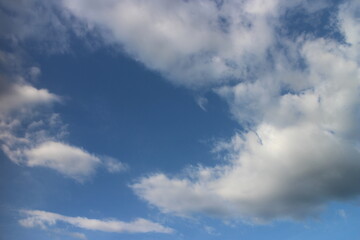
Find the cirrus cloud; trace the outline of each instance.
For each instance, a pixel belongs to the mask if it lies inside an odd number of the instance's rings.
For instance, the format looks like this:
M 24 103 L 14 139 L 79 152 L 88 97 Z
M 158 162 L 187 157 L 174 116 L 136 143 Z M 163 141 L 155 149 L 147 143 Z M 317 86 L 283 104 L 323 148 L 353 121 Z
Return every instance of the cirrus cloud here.
M 30 228 L 39 227 L 45 230 L 56 225 L 61 222 L 82 229 L 87 230 L 107 232 L 118 233 L 149 233 L 149 232 L 170 234 L 174 232 L 174 230 L 170 228 L 154 222 L 141 218 L 139 218 L 131 222 L 125 222 L 117 220 L 111 219 L 105 220 L 95 219 L 91 219 L 83 217 L 71 217 L 62 215 L 55 213 L 45 211 L 35 210 L 22 210 L 21 213 L 26 216 L 18 222 L 24 227 Z M 84 236 L 83 234 L 80 236 Z

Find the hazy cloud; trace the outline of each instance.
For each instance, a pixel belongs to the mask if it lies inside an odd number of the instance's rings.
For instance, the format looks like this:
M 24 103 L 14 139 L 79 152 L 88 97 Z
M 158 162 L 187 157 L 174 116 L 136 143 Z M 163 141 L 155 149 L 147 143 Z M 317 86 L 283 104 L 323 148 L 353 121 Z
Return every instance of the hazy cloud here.
M 341 209 L 339 210 L 337 211 L 339 212 L 337 212 L 340 217 L 344 219 L 345 219 L 347 218 L 347 214 L 345 210 Z
M 35 210 L 24 210 L 20 212 L 26 216 L 26 217 L 18 221 L 23 226 L 28 228 L 39 227 L 43 229 L 47 229 L 50 227 L 55 227 L 59 223 L 65 223 L 81 229 L 88 230 L 108 232 L 119 233 L 146 233 L 150 232 L 159 233 L 164 233 L 168 234 L 173 233 L 174 230 L 170 228 L 154 222 L 141 218 L 139 218 L 131 222 L 125 222 L 112 219 L 104 220 L 95 219 L 91 219 L 83 217 L 71 217 L 58 214 L 50 212 Z
M 201 97 L 197 97 L 196 100 L 196 102 L 200 108 L 204 111 L 208 111 L 206 109 L 208 103 L 208 99 L 205 97 L 199 96 Z

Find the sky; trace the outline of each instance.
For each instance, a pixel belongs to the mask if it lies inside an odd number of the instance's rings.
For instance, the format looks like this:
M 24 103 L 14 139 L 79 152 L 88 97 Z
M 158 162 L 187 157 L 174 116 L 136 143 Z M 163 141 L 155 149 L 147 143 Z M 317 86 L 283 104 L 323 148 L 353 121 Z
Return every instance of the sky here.
M 360 30 L 360 2 L 355 0 L 190 0 L 101 0 L 0 0 L 0 239 L 26 240 L 30 239 L 81 240 L 153 240 L 244 239 L 248 240 L 275 239 L 285 240 L 358 239 L 360 212 Z

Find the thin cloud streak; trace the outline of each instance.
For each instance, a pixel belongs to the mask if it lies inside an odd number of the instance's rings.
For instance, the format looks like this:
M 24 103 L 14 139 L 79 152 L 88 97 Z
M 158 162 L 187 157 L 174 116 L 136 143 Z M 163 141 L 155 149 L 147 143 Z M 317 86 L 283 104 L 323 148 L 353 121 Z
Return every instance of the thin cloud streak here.
M 18 221 L 24 227 L 31 228 L 35 227 L 39 227 L 45 230 L 50 227 L 54 227 L 60 222 L 68 224 L 81 229 L 87 230 L 108 232 L 119 233 L 147 233 L 151 232 L 156 233 L 162 233 L 169 234 L 174 232 L 174 230 L 170 228 L 154 222 L 141 218 L 139 218 L 131 222 L 126 222 L 115 220 L 107 220 L 91 219 L 83 217 L 71 217 L 62 215 L 55 213 L 43 211 L 35 210 L 24 210 L 19 211 L 27 217 L 24 218 Z

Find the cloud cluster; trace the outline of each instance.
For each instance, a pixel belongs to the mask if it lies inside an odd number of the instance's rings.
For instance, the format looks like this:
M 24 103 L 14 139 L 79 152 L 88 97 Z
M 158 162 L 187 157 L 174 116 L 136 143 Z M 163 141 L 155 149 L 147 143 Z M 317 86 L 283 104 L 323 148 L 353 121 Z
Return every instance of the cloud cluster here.
M 43 167 L 50 168 L 57 171 L 67 177 L 83 182 L 93 175 L 98 167 L 102 166 L 110 172 L 119 172 L 125 170 L 125 165 L 116 159 L 106 156 L 99 156 L 89 153 L 84 149 L 64 143 L 64 138 L 68 133 L 66 129 L 66 125 L 62 123 L 60 115 L 51 111 L 51 106 L 62 101 L 60 97 L 50 92 L 46 89 L 39 89 L 33 86 L 31 82 L 35 80 L 42 73 L 39 67 L 31 67 L 27 70 L 23 70 L 20 56 L 13 53 L 0 51 L 0 63 L 6 68 L 0 72 L 0 147 L 10 160 L 17 164 L 30 167 Z
M 99 231 L 117 233 L 147 233 L 151 232 L 156 233 L 163 233 L 168 234 L 173 233 L 174 230 L 170 228 L 154 222 L 141 218 L 139 218 L 131 222 L 125 222 L 112 219 L 107 220 L 91 219 L 83 217 L 71 217 L 62 215 L 55 213 L 43 211 L 35 210 L 24 210 L 20 212 L 26 216 L 26 217 L 18 221 L 23 226 L 28 228 L 39 227 L 45 230 L 51 227 L 55 227 L 59 222 L 65 223 L 74 227 L 86 230 Z M 85 237 L 82 233 L 80 236 Z
M 228 101 L 233 116 L 247 130 L 237 134 L 228 142 L 220 142 L 216 149 L 226 150 L 230 160 L 224 162 L 215 167 L 195 167 L 184 177 L 170 177 L 160 173 L 144 177 L 131 186 L 139 196 L 164 212 L 182 215 L 201 213 L 210 216 L 243 218 L 254 222 L 278 219 L 302 219 L 318 214 L 328 202 L 353 199 L 360 196 L 360 173 L 359 127 L 360 113 L 360 57 L 359 53 L 360 39 L 359 4 L 355 1 L 349 1 L 338 7 L 337 26 L 345 39 L 318 38 L 314 35 L 300 36 L 294 41 L 289 42 L 286 38 L 279 39 L 283 49 L 273 55 L 274 66 L 255 79 L 249 79 L 233 85 L 224 85 L 213 90 Z M 257 34 L 258 39 L 264 34 Z
M 140 179 L 131 186 L 139 196 L 164 212 L 183 215 L 200 213 L 213 216 L 242 218 L 257 221 L 285 218 L 300 219 L 317 214 L 328 202 L 352 199 L 359 196 L 360 156 L 359 150 L 360 90 L 360 4 L 354 0 L 337 3 L 326 1 L 300 1 L 270 0 L 212 1 L 120 0 L 116 1 L 63 0 L 56 6 L 86 26 L 96 26 L 96 30 L 107 43 L 120 45 L 126 53 L 150 69 L 158 71 L 173 83 L 191 88 L 201 87 L 212 90 L 228 102 L 232 115 L 245 130 L 236 134 L 227 142 L 219 142 L 215 149 L 226 151 L 229 157 L 216 167 L 193 167 L 186 176 L 171 177 L 159 172 Z M 85 151 L 52 139 L 48 139 L 20 153 L 29 163 L 55 168 L 59 171 L 72 177 L 85 174 L 81 172 L 70 173 L 66 169 L 67 163 L 72 164 L 74 157 L 82 159 L 78 164 L 89 163 L 84 169 L 91 169 L 98 164 L 99 158 Z M 304 16 L 309 17 L 320 11 L 333 11 L 327 25 L 321 30 L 342 35 L 337 38 L 330 34 L 315 32 L 310 28 L 293 27 L 288 24 L 300 19 L 289 19 L 289 13 L 300 10 Z M 34 89 L 23 84 L 21 90 L 28 89 L 28 95 L 38 104 L 54 102 L 58 98 L 47 91 Z M 65 156 L 61 163 L 56 153 L 60 149 L 66 149 L 71 156 Z M 9 121 L 1 125 L 9 128 L 16 125 L 17 121 Z M 206 100 L 199 98 L 198 105 L 205 109 Z M 11 91 L 17 92 L 19 87 L 13 86 Z M 22 105 L 21 97 L 14 105 Z M 318 25 L 325 20 L 318 19 Z M 19 153 L 12 149 L 11 154 Z M 112 166 L 111 161 L 104 165 Z M 20 142 L 28 138 L 20 138 Z

